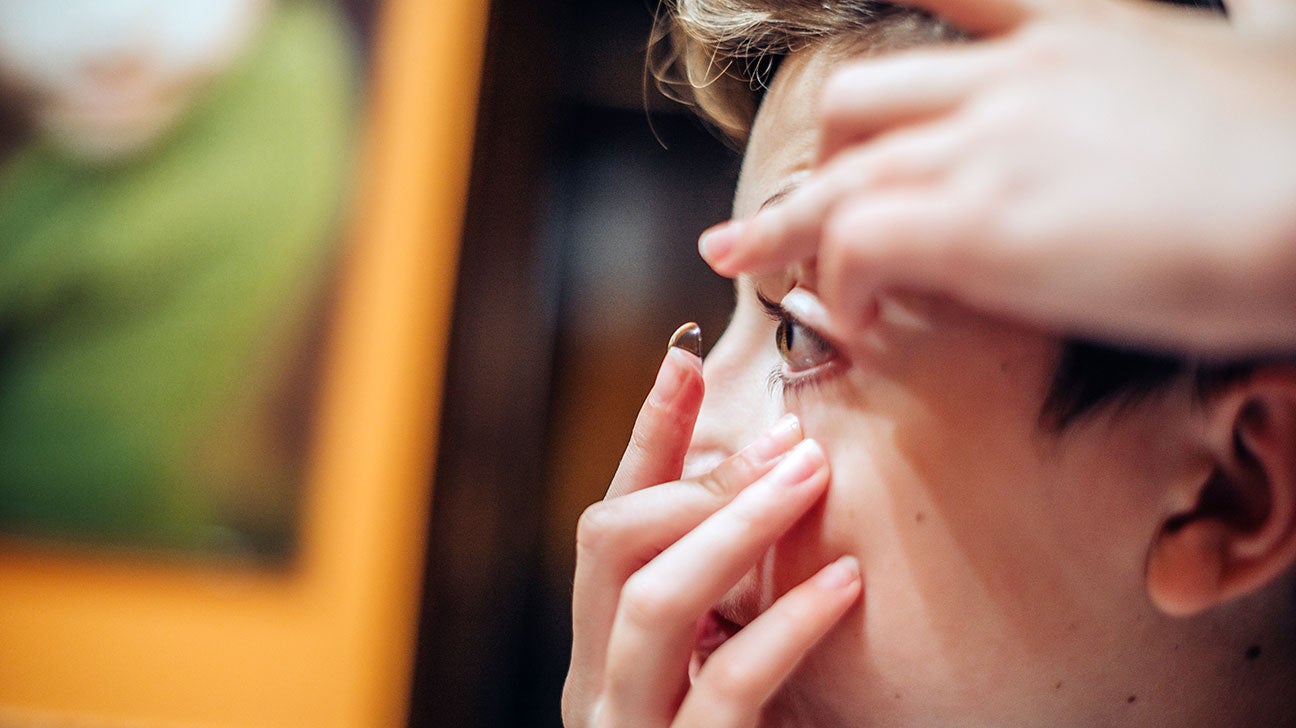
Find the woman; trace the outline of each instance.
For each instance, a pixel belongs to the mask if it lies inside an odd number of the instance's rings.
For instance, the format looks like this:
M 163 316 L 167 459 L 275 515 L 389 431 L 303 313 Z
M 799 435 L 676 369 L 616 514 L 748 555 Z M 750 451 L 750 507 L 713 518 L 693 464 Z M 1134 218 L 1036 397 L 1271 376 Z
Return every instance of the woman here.
M 822 305 L 813 257 L 768 274 L 739 277 L 735 318 L 702 367 L 695 355 L 670 350 L 606 499 L 585 512 L 579 531 L 572 663 L 563 699 L 567 725 L 935 725 L 1287 725 L 1296 717 L 1292 590 L 1296 538 L 1296 368 L 1280 361 L 1217 365 L 1102 347 L 977 313 L 943 297 L 870 289 L 865 323 L 847 322 Z M 746 145 L 734 216 L 741 220 L 790 193 L 814 165 L 819 141 L 814 109 L 826 77 L 850 58 L 958 37 L 925 15 L 857 2 L 701 2 L 672 6 L 670 17 L 684 69 L 701 89 L 695 99 L 706 117 Z

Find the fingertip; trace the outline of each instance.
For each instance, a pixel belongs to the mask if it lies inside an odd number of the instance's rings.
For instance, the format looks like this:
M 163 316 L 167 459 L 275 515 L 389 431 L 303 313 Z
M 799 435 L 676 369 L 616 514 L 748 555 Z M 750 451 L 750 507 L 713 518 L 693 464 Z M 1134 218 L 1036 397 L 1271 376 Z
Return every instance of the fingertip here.
M 690 394 L 700 393 L 702 385 L 701 359 L 697 354 L 677 346 L 672 346 L 668 349 L 648 397 L 648 403 L 658 408 L 668 408 L 686 403 Z
M 699 239 L 698 247 L 701 257 L 719 274 L 729 276 L 733 275 L 729 268 L 735 247 L 744 230 L 745 225 L 742 221 L 731 220 L 716 225 L 703 232 Z
M 846 555 L 829 564 L 819 571 L 813 579 L 814 585 L 822 590 L 831 591 L 842 591 L 853 587 L 859 583 L 861 579 L 859 562 L 854 556 Z
M 781 457 L 765 477 L 770 482 L 779 487 L 800 490 L 809 489 L 816 493 L 821 494 L 828 484 L 830 477 L 828 463 L 822 447 L 812 439 L 801 439 L 785 455 Z
M 775 425 L 762 434 L 745 448 L 745 454 L 752 464 L 759 466 L 768 465 L 794 447 L 804 437 L 800 422 L 795 414 L 787 413 L 781 417 Z
M 685 348 L 674 346 L 667 351 L 667 358 L 672 360 L 673 365 L 682 370 L 684 379 L 683 390 L 685 394 L 692 392 L 700 394 L 703 386 L 703 361 L 700 354 Z
M 770 207 L 745 220 L 733 220 L 709 229 L 699 238 L 699 253 L 715 273 L 733 279 L 743 273 L 764 273 L 780 269 L 804 254 L 787 221 L 777 209 Z

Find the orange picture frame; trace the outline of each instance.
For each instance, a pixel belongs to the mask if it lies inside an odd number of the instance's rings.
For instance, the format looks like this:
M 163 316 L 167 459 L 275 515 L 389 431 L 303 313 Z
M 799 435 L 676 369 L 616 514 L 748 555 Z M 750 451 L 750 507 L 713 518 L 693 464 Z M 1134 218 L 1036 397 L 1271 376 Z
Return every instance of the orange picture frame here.
M 486 0 L 384 0 L 378 18 L 364 161 L 337 313 L 329 334 L 330 347 L 306 486 L 298 556 L 285 571 L 41 551 L 26 545 L 0 543 L 0 725 L 120 726 L 392 726 L 404 723 L 407 710 L 438 422 L 488 9 Z

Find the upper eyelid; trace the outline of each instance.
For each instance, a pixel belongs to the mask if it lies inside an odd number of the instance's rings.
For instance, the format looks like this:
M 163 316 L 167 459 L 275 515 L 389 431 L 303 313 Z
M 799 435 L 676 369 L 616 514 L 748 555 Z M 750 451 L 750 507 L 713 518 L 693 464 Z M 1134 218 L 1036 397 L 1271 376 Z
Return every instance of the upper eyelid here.
M 766 317 L 777 323 L 784 323 L 791 324 L 819 340 L 826 342 L 827 340 L 813 327 L 806 324 L 794 314 L 789 311 L 780 303 L 772 300 L 759 291 L 756 291 L 756 297 L 761 306 Z
M 763 310 L 763 313 L 769 318 L 777 322 L 781 322 L 792 318 L 785 308 L 779 303 L 766 296 L 761 291 L 756 291 L 755 295 Z

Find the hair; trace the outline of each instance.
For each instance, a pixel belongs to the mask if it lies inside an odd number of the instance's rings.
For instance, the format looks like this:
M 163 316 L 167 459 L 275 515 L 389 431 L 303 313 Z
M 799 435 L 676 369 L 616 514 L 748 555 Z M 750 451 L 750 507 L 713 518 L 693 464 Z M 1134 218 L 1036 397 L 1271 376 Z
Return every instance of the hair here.
M 758 107 L 783 58 L 800 49 L 820 42 L 845 40 L 861 53 L 880 53 L 901 48 L 960 40 L 964 34 L 920 11 L 873 0 L 663 0 L 649 46 L 649 69 L 665 96 L 694 108 L 702 119 L 713 126 L 727 140 L 741 147 L 745 143 Z
M 969 35 L 923 11 L 874 0 L 662 0 L 649 48 L 649 69 L 665 96 L 690 106 L 733 145 L 744 146 L 761 100 L 784 57 L 800 49 L 824 42 L 846 42 L 851 52 L 873 54 L 917 46 L 966 41 Z M 1085 415 L 1109 406 L 1134 404 L 1182 378 L 1189 377 L 1199 398 L 1244 377 L 1260 363 L 1209 363 L 1188 357 L 1068 337 L 1065 341 L 1040 415 L 1043 424 L 1058 432 Z M 1224 14 L 1220 0 L 1158 0 L 1167 3 L 1203 8 Z

